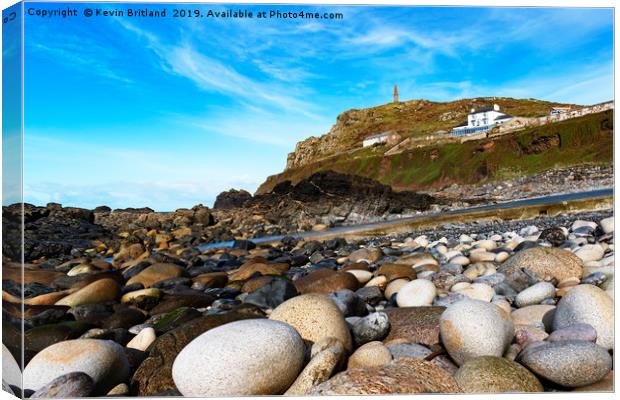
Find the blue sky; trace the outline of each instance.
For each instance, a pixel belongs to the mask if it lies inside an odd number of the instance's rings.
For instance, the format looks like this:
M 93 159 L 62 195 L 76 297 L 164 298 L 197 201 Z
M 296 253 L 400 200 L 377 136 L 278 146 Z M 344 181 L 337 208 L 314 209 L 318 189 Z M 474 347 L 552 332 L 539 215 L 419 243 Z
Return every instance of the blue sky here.
M 424 98 L 439 101 L 482 96 L 506 96 L 588 104 L 613 99 L 613 12 L 607 9 L 361 7 L 357 6 L 325 7 L 243 6 L 256 12 L 269 9 L 342 12 L 344 20 L 172 19 L 82 17 L 84 4 L 73 3 L 80 17 L 43 19 L 25 16 L 25 200 L 39 205 L 51 201 L 90 208 L 104 204 L 114 207 L 149 206 L 157 210 L 171 210 L 200 203 L 211 206 L 217 194 L 232 187 L 254 191 L 267 176 L 282 171 L 296 141 L 328 132 L 337 115 L 345 110 L 383 104 L 390 101 L 394 83 L 398 83 L 401 100 Z M 26 8 L 63 8 L 63 3 L 29 3 Z M 90 4 L 88 8 L 127 9 L 125 4 Z M 233 6 L 201 5 L 202 11 L 238 8 Z M 170 15 L 172 7 L 154 3 L 149 9 L 167 8 Z
M 20 49 L 22 44 L 21 37 L 21 19 L 17 17 L 21 12 L 20 5 L 16 4 L 3 10 L 3 18 L 2 35 L 3 57 L 2 62 L 3 66 L 2 83 L 3 91 L 2 114 L 2 183 L 3 205 L 13 204 L 22 201 L 22 178 L 21 173 L 22 169 L 21 112 L 21 104 L 22 100 L 21 93 L 21 66 Z

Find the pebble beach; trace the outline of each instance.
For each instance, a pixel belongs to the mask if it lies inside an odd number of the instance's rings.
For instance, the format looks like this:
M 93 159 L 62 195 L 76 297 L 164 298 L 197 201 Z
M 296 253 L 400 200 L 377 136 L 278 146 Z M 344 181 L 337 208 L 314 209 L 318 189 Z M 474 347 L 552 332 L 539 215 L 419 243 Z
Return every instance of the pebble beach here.
M 3 360 L 15 363 L 20 346 L 16 329 L 23 294 L 25 338 L 24 396 L 31 397 L 144 396 L 353 395 L 433 393 L 481 393 L 587 391 L 613 391 L 614 224 L 612 211 L 600 211 L 516 221 L 447 224 L 431 229 L 352 241 L 344 238 L 304 241 L 288 236 L 275 243 L 257 245 L 250 240 L 236 240 L 231 247 L 199 250 L 177 231 L 142 228 L 119 234 L 121 246 L 113 250 L 102 245 L 73 254 L 54 264 L 28 263 L 24 272 L 24 293 L 5 264 L 3 283 Z M 19 395 L 18 375 L 4 374 L 3 388 Z

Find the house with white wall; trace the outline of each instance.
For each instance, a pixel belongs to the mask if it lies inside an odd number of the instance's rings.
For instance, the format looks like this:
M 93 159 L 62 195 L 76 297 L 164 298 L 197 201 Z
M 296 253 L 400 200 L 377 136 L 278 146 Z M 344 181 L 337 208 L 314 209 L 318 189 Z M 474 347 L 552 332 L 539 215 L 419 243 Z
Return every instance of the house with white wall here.
M 451 132 L 452 136 L 459 136 L 486 132 L 497 126 L 505 123 L 511 120 L 513 117 L 505 113 L 500 111 L 500 107 L 497 103 L 492 108 L 472 109 L 468 116 L 467 122 L 453 128 Z
M 551 110 L 550 115 L 552 117 L 561 115 L 569 113 L 572 109 L 571 107 L 555 107 Z
M 372 146 L 378 144 L 397 144 L 403 138 L 399 134 L 393 131 L 389 131 L 374 135 L 366 137 L 363 141 L 363 147 L 367 147 Z

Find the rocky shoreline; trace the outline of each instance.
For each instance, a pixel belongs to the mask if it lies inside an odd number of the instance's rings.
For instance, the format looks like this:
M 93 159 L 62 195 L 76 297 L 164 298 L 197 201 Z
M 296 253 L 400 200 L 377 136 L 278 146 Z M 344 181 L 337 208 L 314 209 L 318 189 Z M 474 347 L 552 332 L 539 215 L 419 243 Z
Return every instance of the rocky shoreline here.
M 90 210 L 51 203 L 44 207 L 24 204 L 24 258 L 26 262 L 41 260 L 49 264 L 57 260 L 63 262 L 84 252 L 89 246 L 109 250 L 110 255 L 120 251 L 123 246 L 132 248 L 126 251 L 141 253 L 155 248 L 160 249 L 171 241 L 180 240 L 183 245 L 196 245 L 324 229 L 333 226 L 385 219 L 389 217 L 419 213 L 437 207 L 436 200 L 430 195 L 411 192 L 394 192 L 390 187 L 366 178 L 327 171 L 315 174 L 295 185 L 285 181 L 268 194 L 252 196 L 247 192 L 232 190 L 219 195 L 213 209 L 200 205 L 171 212 L 156 212 L 149 208 L 112 209 L 103 206 Z M 3 206 L 3 256 L 8 260 L 21 260 L 21 205 Z M 150 240 L 145 240 L 145 234 L 154 230 L 158 233 Z M 143 245 L 129 246 L 139 242 Z
M 433 196 L 446 202 L 457 202 L 461 205 L 476 204 L 500 201 L 508 201 L 565 193 L 583 192 L 607 188 L 613 188 L 613 166 L 584 165 L 567 168 L 553 169 L 541 173 L 515 179 L 505 179 L 500 182 L 474 185 L 452 185 L 439 191 L 429 192 Z
M 432 229 L 355 241 L 340 239 L 300 241 L 289 236 L 274 244 L 257 245 L 247 240 L 235 240 L 233 247 L 200 251 L 195 249 L 220 222 L 224 211 L 199 206 L 166 214 L 137 210 L 114 211 L 64 208 L 53 204 L 46 207 L 27 207 L 26 236 L 28 241 L 23 294 L 20 287 L 21 271 L 12 258 L 17 250 L 5 239 L 3 271 L 3 359 L 18 358 L 21 348 L 20 317 L 24 317 L 25 395 L 32 397 L 135 396 L 231 396 L 267 394 L 306 395 L 351 394 L 525 392 L 585 390 L 612 391 L 614 244 L 612 211 L 598 211 L 528 220 L 446 224 Z M 5 238 L 15 226 L 14 210 L 4 208 L 3 218 Z M 18 383 L 4 376 L 3 387 L 19 394 Z

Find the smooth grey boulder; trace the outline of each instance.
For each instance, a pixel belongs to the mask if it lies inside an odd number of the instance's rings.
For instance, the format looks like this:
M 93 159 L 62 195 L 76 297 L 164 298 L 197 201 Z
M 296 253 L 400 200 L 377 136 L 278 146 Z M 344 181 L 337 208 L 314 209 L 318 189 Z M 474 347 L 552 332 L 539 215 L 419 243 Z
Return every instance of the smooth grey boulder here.
M 612 359 L 606 349 L 591 342 L 583 341 L 558 341 L 556 342 L 542 342 L 534 346 L 529 346 L 522 351 L 517 358 L 518 361 L 539 376 L 566 387 L 581 387 L 597 382 L 602 379 L 612 369 Z
M 172 368 L 172 377 L 179 391 L 185 396 L 194 397 L 268 395 L 280 394 L 290 387 L 302 369 L 306 349 L 302 338 L 294 328 L 283 322 L 266 319 L 248 319 L 225 324 L 203 333 L 183 348 L 174 361 Z

